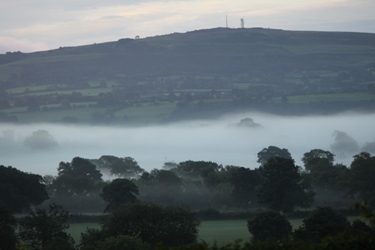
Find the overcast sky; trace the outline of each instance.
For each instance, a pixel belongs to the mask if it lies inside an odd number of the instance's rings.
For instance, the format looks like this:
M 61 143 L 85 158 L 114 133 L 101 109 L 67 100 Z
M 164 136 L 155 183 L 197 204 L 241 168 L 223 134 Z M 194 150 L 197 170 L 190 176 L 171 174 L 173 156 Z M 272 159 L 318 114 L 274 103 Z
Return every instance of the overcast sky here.
M 123 38 L 144 37 L 226 26 L 226 15 L 228 19 L 228 26 L 237 29 L 240 25 L 240 18 L 244 19 L 246 28 L 255 27 L 273 28 L 291 30 L 344 31 L 366 32 L 375 33 L 375 0 L 369 0 L 236 0 L 0 0 L 0 54 L 9 51 L 18 51 L 27 52 L 53 49 L 62 46 L 72 46 L 113 41 Z

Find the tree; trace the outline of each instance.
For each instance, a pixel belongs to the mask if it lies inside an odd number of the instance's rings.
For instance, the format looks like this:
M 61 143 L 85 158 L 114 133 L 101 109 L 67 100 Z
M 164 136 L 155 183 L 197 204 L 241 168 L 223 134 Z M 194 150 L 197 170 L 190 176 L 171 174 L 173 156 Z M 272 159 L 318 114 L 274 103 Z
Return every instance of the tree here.
M 52 203 L 49 207 L 48 211 L 36 208 L 35 211 L 31 211 L 29 215 L 25 217 L 20 221 L 19 234 L 20 239 L 26 243 L 29 248 L 37 250 L 41 249 L 45 250 L 50 249 L 74 249 L 74 239 L 64 231 L 69 228 L 68 219 L 70 217 L 70 213 L 62 208 L 62 207 Z
M 137 182 L 140 188 L 141 194 L 140 199 L 146 200 L 153 203 L 166 205 L 177 204 L 176 200 L 180 199 L 183 192 L 182 185 L 182 178 L 178 177 L 176 173 L 170 170 L 165 170 L 153 169 L 150 173 L 144 172 L 140 178 Z
M 212 172 L 218 171 L 223 167 L 214 162 L 206 161 L 193 161 L 189 160 L 189 161 L 180 162 L 175 170 L 179 175 L 193 179 L 204 177 L 208 175 L 211 171 Z
M 248 207 L 252 205 L 257 203 L 256 187 L 260 185 L 262 181 L 261 177 L 258 170 L 253 170 L 242 167 L 237 168 L 233 168 L 231 172 L 230 182 L 234 188 L 233 187 L 232 195 L 235 202 L 237 206 L 244 207 Z
M 361 152 L 367 152 L 373 154 L 375 154 L 375 141 L 371 142 L 366 142 L 364 146 L 361 148 Z
M 274 157 L 278 157 L 288 159 L 292 159 L 292 157 L 288 150 L 284 148 L 282 149 L 279 148 L 275 146 L 269 146 L 268 148 L 264 148 L 257 154 L 258 160 L 256 161 L 262 165 L 264 165 L 270 158 Z
M 133 203 L 137 201 L 137 197 L 135 196 L 139 194 L 138 188 L 132 181 L 125 179 L 115 179 L 110 183 L 104 186 L 101 193 L 101 197 L 107 202 L 109 203 L 103 212 L 107 212 L 118 208 L 122 205 L 129 203 Z
M 265 180 L 258 190 L 258 195 L 259 203 L 265 205 L 269 208 L 278 211 L 289 212 L 293 211 L 296 206 L 300 206 L 305 207 L 310 205 L 313 200 L 313 194 L 311 184 L 307 182 L 307 180 L 303 178 L 300 172 L 300 167 L 294 164 L 294 160 L 285 158 L 275 157 L 269 159 L 267 163 L 260 167 L 259 170 Z
M 304 163 L 306 169 L 310 172 L 314 186 L 320 189 L 322 188 L 337 189 L 337 183 L 340 175 L 346 168 L 343 164 L 338 164 L 334 165 L 334 159 L 335 155 L 330 152 L 319 149 L 314 149 L 309 152 L 304 154 L 302 160 Z
M 338 212 L 330 207 L 319 207 L 312 211 L 312 212 L 307 218 L 303 220 L 303 224 L 294 232 L 294 238 L 298 240 L 305 241 L 313 241 L 318 242 L 325 237 L 330 236 L 335 236 L 339 233 L 349 229 L 350 224 L 345 215 Z
M 263 211 L 256 214 L 256 216 L 252 219 L 247 221 L 247 226 L 249 231 L 253 236 L 253 240 L 258 241 L 274 241 L 281 240 L 286 238 L 290 235 L 292 231 L 292 227 L 290 223 L 286 217 L 277 212 L 273 211 Z
M 349 188 L 349 194 L 354 195 L 359 194 L 361 199 L 367 201 L 369 205 L 374 206 L 375 204 L 375 181 L 374 183 L 375 175 L 375 157 L 365 151 L 359 154 L 352 157 L 354 158 L 349 169 L 345 170 L 341 178 L 341 183 Z
M 38 131 L 34 131 L 30 136 L 25 139 L 24 144 L 27 147 L 34 149 L 45 149 L 57 146 L 57 142 L 54 139 L 52 135 L 51 136 L 47 130 L 36 130 Z
M 151 249 L 150 245 L 141 241 L 142 240 L 126 235 L 119 235 L 121 236 L 111 237 L 106 238 L 102 241 L 98 241 L 92 244 L 87 244 L 80 248 L 80 250 L 122 250 L 126 249 L 137 250 L 146 250 Z
M 1 204 L 0 205 L 0 249 L 5 250 L 15 250 L 16 248 L 17 239 L 16 232 L 16 220 L 15 218 L 7 208 Z
M 241 122 L 237 123 L 238 128 L 239 127 L 254 128 L 261 128 L 263 127 L 259 124 L 254 122 L 252 118 L 245 118 L 241 120 L 239 121 Z
M 90 162 L 89 160 L 78 157 L 73 158 L 71 163 L 65 162 L 60 162 L 58 169 L 58 174 L 57 178 L 53 181 L 52 188 L 57 196 L 65 196 L 69 197 L 76 196 L 86 196 L 90 195 L 94 193 L 98 193 L 101 189 L 102 175 L 99 170 L 97 170 L 95 165 Z
M 307 171 L 314 171 L 315 168 L 318 168 L 323 165 L 324 166 L 333 166 L 334 159 L 335 155 L 328 151 L 326 151 L 319 149 L 314 149 L 304 154 L 302 160 Z
M 99 170 L 97 170 L 95 165 L 90 162 L 89 160 L 78 157 L 76 157 L 72 159 L 71 163 L 65 162 L 60 162 L 58 169 L 58 176 L 69 175 L 69 176 L 84 177 L 90 179 L 94 181 L 102 181 L 102 175 Z
M 28 173 L 26 173 L 11 167 L 7 167 L 0 165 L 0 202 L 4 204 L 9 209 L 13 212 L 21 212 L 24 210 L 30 209 L 31 206 L 35 206 L 41 204 L 44 200 L 48 199 L 48 194 L 47 194 L 45 185 L 43 183 L 43 178 L 39 175 Z
M 100 196 L 100 192 L 105 184 L 101 178 L 102 174 L 96 168 L 96 166 L 86 159 L 75 157 L 71 163 L 67 162 L 60 162 L 58 169 L 58 174 L 56 178 L 47 178 L 47 181 L 52 182 L 48 187 L 48 190 L 51 196 L 51 202 L 57 202 L 73 212 L 92 212 L 97 213 L 103 211 L 106 205 L 104 201 Z
M 353 234 L 356 235 L 366 234 L 368 233 L 373 234 L 375 233 L 373 229 L 364 222 L 361 220 L 357 219 L 352 222 L 351 229 L 350 229 Z
M 191 211 L 181 206 L 161 207 L 152 204 L 138 203 L 134 203 L 125 205 L 116 210 L 112 211 L 101 223 L 101 230 L 88 230 L 82 237 L 82 244 L 87 245 L 96 244 L 103 241 L 109 237 L 118 237 L 124 235 L 137 238 L 154 246 L 160 242 L 167 246 L 178 246 L 193 243 L 197 241 L 198 230 L 199 222 Z
M 132 157 L 124 157 L 120 158 L 115 156 L 106 155 L 102 155 L 98 160 L 93 160 L 98 167 L 99 168 L 105 169 L 109 169 L 111 174 L 119 177 L 128 178 L 138 178 L 144 171 Z
M 354 153 L 358 152 L 359 147 L 357 142 L 345 132 L 336 130 L 337 131 L 334 131 L 333 135 L 335 138 L 335 142 L 331 145 L 331 149 L 336 152 L 344 153 Z

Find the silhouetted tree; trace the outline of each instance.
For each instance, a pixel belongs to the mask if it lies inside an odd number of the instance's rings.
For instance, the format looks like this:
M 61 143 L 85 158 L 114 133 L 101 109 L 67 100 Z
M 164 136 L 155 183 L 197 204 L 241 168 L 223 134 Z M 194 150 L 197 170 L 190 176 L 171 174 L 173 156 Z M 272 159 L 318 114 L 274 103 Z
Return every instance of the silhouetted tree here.
M 258 170 L 253 170 L 242 167 L 237 168 L 233 168 L 231 172 L 230 182 L 234 188 L 233 189 L 232 194 L 236 205 L 242 207 L 247 207 L 257 205 L 257 200 L 256 187 L 262 183 L 262 179 L 260 175 Z
M 275 146 L 269 146 L 268 148 L 264 148 L 257 154 L 258 160 L 256 161 L 262 165 L 264 165 L 270 158 L 274 157 L 278 157 L 288 159 L 292 159 L 292 157 L 288 150 L 286 149 L 281 149 Z
M 304 154 L 302 160 L 306 169 L 307 170 L 311 171 L 315 170 L 313 169 L 322 165 L 327 166 L 333 166 L 334 159 L 335 155 L 328 151 L 326 151 L 319 149 L 314 149 Z
M 76 176 L 84 177 L 90 179 L 94 181 L 101 181 L 102 179 L 102 175 L 99 170 L 96 169 L 96 166 L 86 159 L 78 157 L 76 157 L 72 159 L 71 163 L 65 162 L 60 162 L 58 169 L 58 176 L 68 175 L 69 176 Z
M 369 205 L 374 206 L 375 204 L 375 181 L 374 183 L 375 175 L 375 157 L 370 154 L 366 152 L 363 152 L 354 156 L 354 159 L 350 166 L 350 168 L 345 170 L 341 178 L 341 183 L 349 188 L 349 194 L 354 195 L 359 194 L 361 199 L 367 201 Z
M 74 249 L 74 240 L 65 230 L 69 228 L 68 219 L 70 217 L 70 213 L 62 208 L 62 207 L 52 203 L 49 207 L 48 211 L 38 208 L 30 212 L 30 214 L 21 220 L 19 230 L 19 236 L 23 242 L 25 242 L 29 249 L 33 249 L 37 250 L 42 249 L 48 250 L 59 249 L 64 250 Z
M 296 240 L 307 241 L 313 241 L 318 242 L 325 237 L 330 236 L 334 236 L 341 232 L 343 232 L 349 228 L 350 224 L 345 215 L 338 212 L 330 207 L 319 207 L 312 211 L 312 212 L 307 218 L 303 220 L 303 224 L 294 232 L 294 237 Z
M 18 242 L 16 234 L 16 220 L 15 218 L 7 208 L 1 204 L 0 205 L 0 249 L 5 250 L 15 250 L 16 248 L 16 243 Z
M 147 243 L 142 242 L 140 239 L 126 235 L 121 235 L 119 236 L 114 236 L 105 238 L 103 241 L 88 241 L 88 239 L 87 238 L 83 240 L 84 244 L 80 248 L 80 250 L 122 250 L 126 249 L 137 250 L 146 250 L 151 249 L 151 246 Z
M 180 162 L 175 170 L 179 175 L 184 177 L 186 178 L 190 178 L 194 179 L 203 177 L 207 176 L 210 172 L 218 171 L 223 167 L 214 162 L 206 161 L 193 161 L 189 160 L 189 161 Z
M 101 196 L 108 204 L 104 211 L 107 212 L 118 208 L 122 205 L 129 203 L 133 203 L 137 201 L 137 197 L 135 196 L 139 194 L 138 188 L 132 181 L 125 179 L 116 179 L 111 182 L 103 187 L 101 194 Z
M 43 182 L 43 178 L 39 175 L 28 173 L 23 172 L 17 169 L 11 167 L 7 167 L 0 165 L 0 202 L 6 206 L 13 212 L 21 212 L 26 209 L 30 209 L 31 206 L 35 206 L 41 204 L 44 200 L 48 199 L 48 195 L 46 191 L 46 188 Z
M 113 211 L 102 221 L 100 230 L 87 230 L 82 236 L 82 246 L 88 246 L 94 244 L 99 244 L 109 237 L 119 237 L 125 235 L 137 238 L 154 246 L 158 243 L 162 243 L 167 246 L 178 246 L 197 242 L 199 221 L 195 217 L 195 216 L 190 210 L 180 206 L 160 207 L 152 204 L 136 203 L 123 206 L 118 209 Z
M 107 155 L 103 155 L 97 160 L 90 160 L 93 162 L 100 168 L 105 169 L 109 169 L 111 174 L 119 177 L 128 178 L 138 178 L 144 171 L 132 157 L 119 157 Z
M 182 178 L 178 177 L 176 173 L 170 170 L 165 170 L 153 169 L 150 173 L 145 172 L 141 176 L 137 183 L 140 189 L 141 194 L 139 198 L 142 200 L 159 204 L 168 205 L 175 204 L 181 198 L 183 190 L 182 187 Z
M 247 226 L 249 231 L 253 236 L 253 240 L 258 241 L 275 241 L 285 239 L 290 235 L 292 231 L 292 227 L 290 223 L 286 217 L 282 215 L 278 212 L 272 211 L 263 211 L 258 213 L 257 213 L 253 219 L 247 221 Z
M 99 170 L 97 170 L 95 165 L 90 162 L 89 160 L 78 157 L 73 158 L 71 163 L 65 162 L 60 162 L 58 169 L 58 175 L 54 181 L 53 180 L 52 189 L 55 195 L 66 196 L 88 195 L 94 193 L 98 193 L 101 189 L 102 179 L 102 175 Z
M 307 207 L 313 202 L 313 195 L 311 184 L 306 179 L 302 178 L 300 171 L 300 167 L 295 165 L 293 159 L 282 158 L 278 157 L 274 157 L 269 159 L 267 163 L 260 167 L 259 170 L 263 177 L 264 181 L 258 190 L 259 203 L 265 205 L 269 208 L 278 211 L 289 212 L 293 211 L 296 206 Z

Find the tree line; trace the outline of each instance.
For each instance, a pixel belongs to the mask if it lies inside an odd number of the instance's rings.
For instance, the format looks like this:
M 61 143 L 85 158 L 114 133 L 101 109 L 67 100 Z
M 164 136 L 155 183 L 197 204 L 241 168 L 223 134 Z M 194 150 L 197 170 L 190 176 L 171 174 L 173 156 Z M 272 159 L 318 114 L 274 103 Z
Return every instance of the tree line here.
M 210 209 L 223 212 L 234 211 L 247 211 L 265 207 L 279 215 L 266 214 L 265 218 L 291 213 L 300 208 L 308 208 L 313 206 L 347 208 L 354 200 L 366 201 L 368 207 L 373 208 L 375 204 L 375 186 L 373 182 L 375 175 L 375 156 L 365 152 L 355 155 L 350 166 L 334 163 L 335 155 L 327 150 L 315 149 L 305 153 L 302 159 L 305 168 L 297 166 L 288 150 L 270 146 L 257 153 L 259 168 L 252 169 L 236 166 L 224 166 L 208 161 L 186 161 L 178 163 L 166 162 L 162 169 L 154 169 L 148 172 L 141 168 L 132 157 L 103 156 L 98 159 L 73 158 L 71 162 L 60 162 L 57 176 L 42 176 L 30 173 L 26 173 L 12 167 L 0 166 L 0 197 L 2 218 L 10 218 L 1 223 L 2 230 L 13 243 L 20 242 L 31 249 L 57 249 L 50 246 L 63 246 L 62 242 L 74 247 L 70 236 L 65 231 L 70 212 L 104 212 L 108 215 L 102 218 L 100 229 L 89 229 L 82 235 L 80 248 L 85 249 L 104 249 L 106 244 L 115 244 L 119 241 L 137 245 L 154 247 L 158 242 L 173 246 L 189 244 L 197 241 L 197 228 L 199 222 L 192 212 Z M 16 222 L 9 213 L 31 212 L 19 224 L 18 234 L 15 233 Z M 249 220 L 248 227 L 254 238 L 263 230 L 257 229 L 255 220 Z M 298 231 L 294 232 L 294 237 L 306 237 L 307 224 Z M 284 226 L 284 236 L 290 235 L 289 225 Z M 103 180 L 103 173 L 110 176 L 110 180 Z M 93 244 L 103 246 L 102 248 L 93 248 Z M 273 221 L 269 223 L 259 223 L 274 225 Z

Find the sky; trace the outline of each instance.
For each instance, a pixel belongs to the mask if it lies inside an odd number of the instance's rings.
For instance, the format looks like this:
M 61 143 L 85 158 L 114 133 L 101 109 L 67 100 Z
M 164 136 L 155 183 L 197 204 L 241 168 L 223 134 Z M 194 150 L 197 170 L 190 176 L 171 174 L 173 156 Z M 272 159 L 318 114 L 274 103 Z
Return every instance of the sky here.
M 29 52 L 55 49 L 61 46 L 74 46 L 114 41 L 124 38 L 145 37 L 213 28 L 226 26 L 227 19 L 229 28 L 239 28 L 242 17 L 246 28 L 257 27 L 291 30 L 338 31 L 347 31 L 375 33 L 375 0 L 369 0 L 243 0 L 80 0 L 0 0 L 0 53 L 19 51 L 24 52 Z

